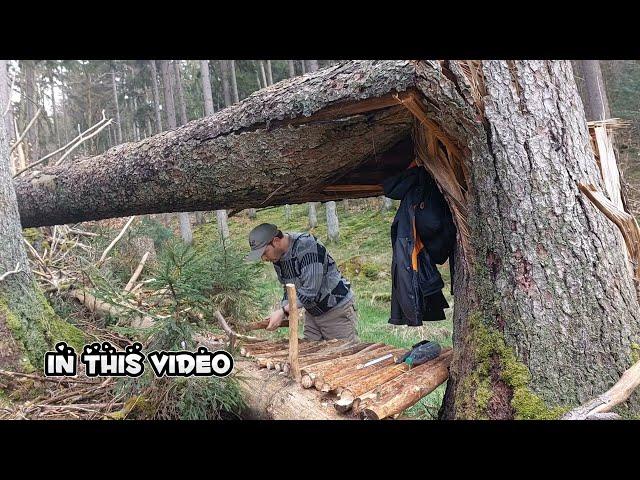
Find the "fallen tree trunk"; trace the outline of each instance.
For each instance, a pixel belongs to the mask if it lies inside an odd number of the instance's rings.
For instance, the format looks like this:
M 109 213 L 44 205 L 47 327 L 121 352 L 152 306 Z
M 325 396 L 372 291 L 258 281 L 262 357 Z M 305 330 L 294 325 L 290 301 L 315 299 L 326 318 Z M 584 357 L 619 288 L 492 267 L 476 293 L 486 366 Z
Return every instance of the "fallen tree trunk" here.
M 329 402 L 321 402 L 318 392 L 304 389 L 297 383 L 287 376 L 260 368 L 252 362 L 239 361 L 235 364 L 238 371 L 240 388 L 247 407 L 244 413 L 244 418 L 250 419 L 297 420 L 341 420 L 351 418 L 338 413 Z
M 415 85 L 415 62 L 404 61 L 363 61 L 349 62 L 305 76 L 284 80 L 210 116 L 190 122 L 176 129 L 162 132 L 139 142 L 119 145 L 98 156 L 55 167 L 49 167 L 20 176 L 14 182 L 23 227 L 50 225 L 141 214 L 234 208 L 240 210 L 245 208 L 304 202 L 308 198 L 322 201 L 343 197 L 345 192 L 321 192 L 333 177 L 341 176 L 369 159 L 375 159 L 409 135 L 413 122 L 410 114 L 393 95 Z M 371 196 L 367 189 L 346 194 L 352 197 Z

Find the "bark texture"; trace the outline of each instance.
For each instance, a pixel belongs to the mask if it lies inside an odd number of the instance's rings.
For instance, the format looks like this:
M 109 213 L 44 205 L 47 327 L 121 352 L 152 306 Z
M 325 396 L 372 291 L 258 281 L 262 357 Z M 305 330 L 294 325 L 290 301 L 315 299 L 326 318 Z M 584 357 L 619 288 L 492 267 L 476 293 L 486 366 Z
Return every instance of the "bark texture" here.
M 10 86 L 8 72 L 8 62 L 5 60 L 0 60 L 0 121 L 4 121 L 3 123 L 7 139 L 12 139 L 14 129 L 12 123 L 12 115 L 10 115 L 11 108 L 7 109 L 10 102 Z M 6 110 L 7 112 L 6 116 L 3 116 Z
M 469 259 L 458 251 L 458 265 L 466 263 L 468 268 L 458 269 L 455 281 L 454 356 L 444 413 L 449 418 L 556 418 L 567 408 L 578 405 L 614 383 L 631 362 L 632 344 L 637 341 L 640 322 L 637 299 L 625 265 L 621 234 L 579 193 L 577 182 L 587 182 L 602 187 L 602 181 L 590 147 L 586 123 L 569 62 L 541 61 L 483 61 L 482 72 L 485 87 L 483 132 L 476 132 L 467 163 L 469 171 L 469 221 L 472 246 Z M 460 71 L 454 86 L 464 97 L 469 85 Z M 442 93 L 450 87 L 443 81 Z M 637 397 L 632 406 L 637 410 Z

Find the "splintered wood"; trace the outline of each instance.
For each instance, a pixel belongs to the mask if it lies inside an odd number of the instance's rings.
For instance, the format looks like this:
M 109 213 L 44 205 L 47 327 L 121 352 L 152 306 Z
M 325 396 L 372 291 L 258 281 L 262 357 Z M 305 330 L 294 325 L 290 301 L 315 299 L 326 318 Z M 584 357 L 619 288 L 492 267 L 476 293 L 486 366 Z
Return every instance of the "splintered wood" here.
M 356 343 L 343 340 L 313 341 L 299 339 L 297 359 L 301 386 L 306 389 L 316 388 L 319 401 L 326 402 L 328 396 L 336 410 L 346 416 L 358 416 L 362 418 L 381 419 L 394 416 L 409 408 L 448 379 L 448 369 L 451 362 L 452 349 L 444 349 L 438 358 L 411 369 L 406 363 L 396 364 L 396 359 L 408 351 L 380 343 Z M 240 351 L 241 355 L 252 358 L 259 366 L 285 374 L 291 373 L 289 339 L 243 345 Z

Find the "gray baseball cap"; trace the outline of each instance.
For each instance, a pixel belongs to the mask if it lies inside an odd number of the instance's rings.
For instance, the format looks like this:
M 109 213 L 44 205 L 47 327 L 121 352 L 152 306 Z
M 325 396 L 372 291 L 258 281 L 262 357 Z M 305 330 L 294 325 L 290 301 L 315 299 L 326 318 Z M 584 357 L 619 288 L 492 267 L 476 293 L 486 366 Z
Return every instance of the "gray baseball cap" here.
M 245 257 L 245 261 L 257 261 L 261 259 L 264 251 L 268 245 L 273 239 L 278 231 L 278 227 L 275 225 L 267 223 L 263 223 L 252 229 L 249 235 L 249 244 L 251 248 L 251 252 Z

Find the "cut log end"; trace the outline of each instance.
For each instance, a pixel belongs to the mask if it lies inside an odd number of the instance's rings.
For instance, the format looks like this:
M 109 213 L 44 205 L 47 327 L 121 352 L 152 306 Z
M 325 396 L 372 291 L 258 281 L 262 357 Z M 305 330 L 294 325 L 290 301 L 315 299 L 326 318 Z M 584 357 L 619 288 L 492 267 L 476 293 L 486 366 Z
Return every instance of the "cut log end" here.
M 306 389 L 310 388 L 314 386 L 314 380 L 309 374 L 303 376 L 301 382 L 302 386 Z

